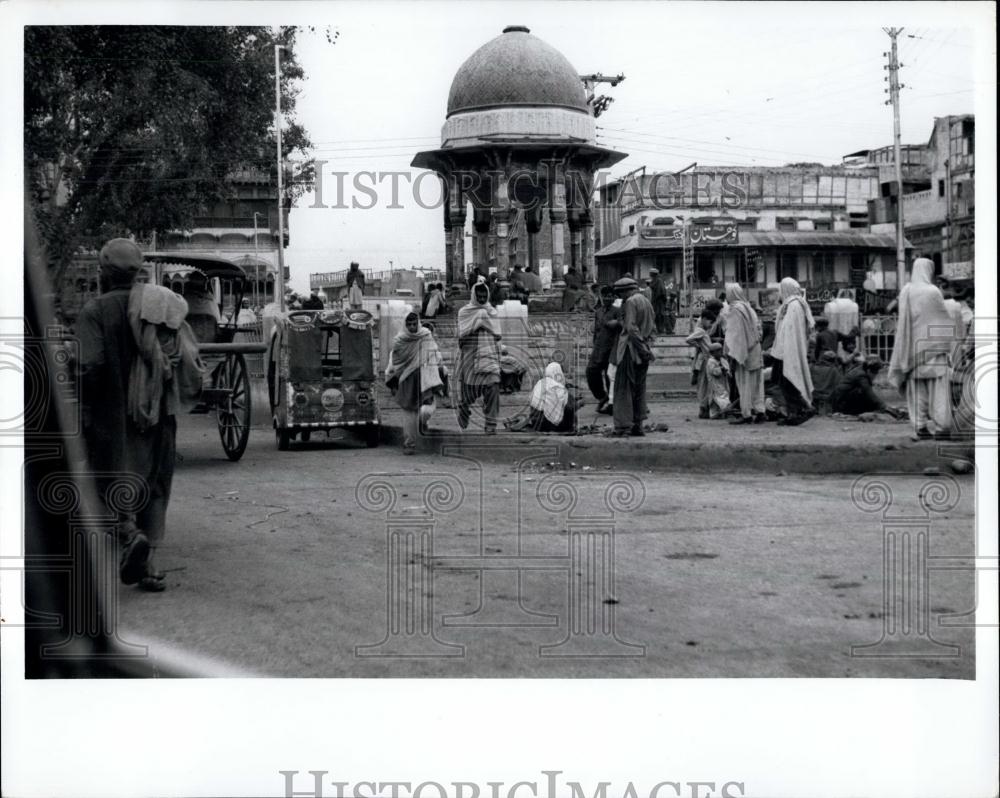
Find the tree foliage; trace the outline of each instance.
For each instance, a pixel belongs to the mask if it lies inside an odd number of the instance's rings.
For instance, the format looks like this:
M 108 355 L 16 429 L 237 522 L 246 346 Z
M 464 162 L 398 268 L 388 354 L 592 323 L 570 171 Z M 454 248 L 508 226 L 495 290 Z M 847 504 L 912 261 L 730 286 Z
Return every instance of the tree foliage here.
M 275 175 L 274 84 L 274 44 L 282 45 L 280 78 L 283 118 L 283 151 L 285 158 L 304 157 L 311 144 L 305 130 L 294 119 L 295 101 L 303 72 L 294 55 L 296 29 L 252 27 L 91 26 L 31 27 L 25 29 L 25 164 L 30 202 L 58 278 L 81 242 L 130 233 L 142 237 L 172 229 L 189 229 L 195 215 L 229 195 L 225 178 L 236 169 L 251 168 Z M 286 195 L 286 202 L 309 186 L 313 174 L 308 163 Z

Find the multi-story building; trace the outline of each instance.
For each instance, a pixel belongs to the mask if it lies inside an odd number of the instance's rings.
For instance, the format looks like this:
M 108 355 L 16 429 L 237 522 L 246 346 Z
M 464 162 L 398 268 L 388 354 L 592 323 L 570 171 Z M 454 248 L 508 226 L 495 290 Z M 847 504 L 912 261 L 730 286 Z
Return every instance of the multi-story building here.
M 275 299 L 275 285 L 281 286 L 283 282 L 278 276 L 278 205 L 276 184 L 267 172 L 251 169 L 233 172 L 228 178 L 232 190 L 228 199 L 204 210 L 204 214 L 196 217 L 190 231 L 171 231 L 155 244 L 158 251 L 213 255 L 229 259 L 244 269 L 248 279 L 245 295 L 253 304 L 261 306 Z M 288 213 L 291 202 L 286 200 L 289 204 L 283 209 L 285 246 L 289 243 Z
M 960 115 L 936 118 L 928 143 L 921 145 L 907 145 L 902 148 L 903 189 L 902 194 L 903 221 L 906 238 L 912 243 L 915 255 L 923 255 L 934 260 L 937 273 L 951 277 L 972 278 L 974 269 L 974 115 Z M 889 146 L 874 150 L 863 150 L 845 157 L 845 164 L 861 164 L 879 168 L 880 194 L 869 203 L 869 216 L 873 232 L 892 232 L 895 226 L 899 192 L 896 186 L 893 146 Z
M 720 292 L 725 282 L 738 281 L 755 297 L 788 275 L 798 280 L 812 297 L 834 296 L 840 288 L 860 287 L 869 279 L 879 288 L 895 286 L 895 235 L 869 231 L 868 202 L 879 195 L 879 167 L 872 165 L 853 167 L 804 164 L 781 167 L 700 167 L 678 174 L 647 174 L 644 169 L 599 188 L 598 233 L 601 249 L 597 252 L 598 280 L 606 284 L 628 273 L 641 280 L 655 267 L 667 282 L 689 289 L 694 299 Z M 689 241 L 690 276 L 685 279 L 682 259 Z

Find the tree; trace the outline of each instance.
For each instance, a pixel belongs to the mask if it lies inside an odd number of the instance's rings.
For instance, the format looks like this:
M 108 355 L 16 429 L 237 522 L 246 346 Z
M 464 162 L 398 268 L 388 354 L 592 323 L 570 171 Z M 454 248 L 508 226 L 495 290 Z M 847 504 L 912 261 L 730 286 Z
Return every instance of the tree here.
M 303 71 L 294 57 L 296 28 L 127 26 L 26 27 L 25 32 L 25 161 L 29 200 L 48 252 L 54 279 L 58 280 L 81 243 L 127 233 L 143 237 L 173 229 L 190 229 L 194 216 L 229 194 L 226 178 L 233 170 L 251 168 L 275 174 L 274 85 L 274 44 L 283 45 L 280 82 L 283 117 L 283 154 L 305 156 L 311 143 L 305 130 L 294 119 L 295 101 Z M 309 187 L 313 174 L 308 159 L 286 195 L 286 204 Z

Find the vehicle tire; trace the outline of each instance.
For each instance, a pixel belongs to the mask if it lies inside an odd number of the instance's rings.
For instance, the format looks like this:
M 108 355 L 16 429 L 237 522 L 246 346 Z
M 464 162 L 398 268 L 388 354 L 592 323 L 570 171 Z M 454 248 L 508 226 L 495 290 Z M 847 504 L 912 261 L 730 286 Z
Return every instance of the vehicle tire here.
M 369 425 L 364 432 L 364 438 L 367 448 L 378 448 L 380 441 L 380 425 Z
M 300 440 L 304 443 L 309 442 L 311 437 L 311 430 L 305 430 L 300 433 Z
M 290 431 L 285 428 L 276 428 L 275 432 L 278 451 L 289 451 L 291 439 Z
M 216 372 L 216 388 L 227 388 L 230 392 L 227 399 L 217 405 L 217 423 L 223 448 L 230 461 L 238 461 L 245 451 L 249 436 L 251 417 L 251 395 L 249 378 L 244 357 L 241 353 L 229 353 Z

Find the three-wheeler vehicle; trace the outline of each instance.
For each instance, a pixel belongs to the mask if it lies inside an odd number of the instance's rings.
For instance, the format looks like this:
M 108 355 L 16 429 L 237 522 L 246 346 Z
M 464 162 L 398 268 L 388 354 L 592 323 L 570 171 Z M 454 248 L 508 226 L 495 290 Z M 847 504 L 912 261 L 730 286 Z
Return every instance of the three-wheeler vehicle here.
M 372 314 L 360 309 L 337 310 L 290 310 L 277 318 L 268 342 L 267 371 L 268 390 L 278 450 L 287 450 L 297 435 L 300 441 L 308 441 L 313 433 L 345 428 L 358 433 L 370 448 L 379 445 L 380 421 L 376 381 Z

